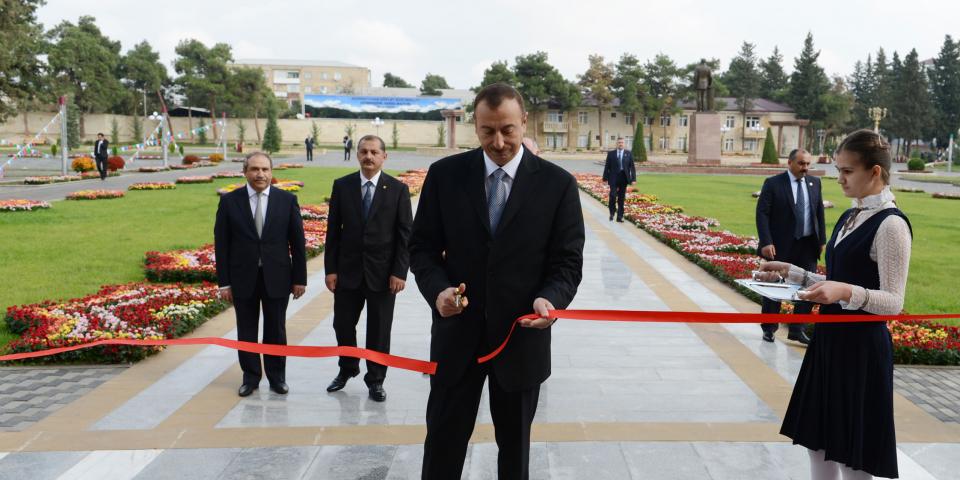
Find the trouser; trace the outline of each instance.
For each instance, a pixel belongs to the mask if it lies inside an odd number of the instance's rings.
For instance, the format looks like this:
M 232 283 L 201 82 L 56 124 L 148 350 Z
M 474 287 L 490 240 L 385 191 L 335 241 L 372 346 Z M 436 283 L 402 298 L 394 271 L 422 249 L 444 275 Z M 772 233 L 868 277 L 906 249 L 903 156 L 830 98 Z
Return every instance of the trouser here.
M 819 240 L 815 234 L 797 240 L 794 244 L 793 250 L 788 252 L 778 252 L 776 260 L 790 263 L 811 272 L 815 273 L 820 250 Z M 762 298 L 761 313 L 780 313 L 780 302 Z M 814 304 L 807 302 L 794 302 L 794 314 L 810 314 Z M 806 324 L 798 323 L 789 323 L 788 328 L 791 333 L 797 333 L 802 331 L 806 328 Z M 761 327 L 764 332 L 775 332 L 779 327 L 779 323 L 761 323 Z
M 524 480 L 529 479 L 529 457 L 531 425 L 535 415 L 541 386 L 510 393 L 501 387 L 493 369 L 487 364 L 474 363 L 455 386 L 442 386 L 432 379 L 426 414 L 427 433 L 424 445 L 422 476 L 424 480 L 457 479 L 461 476 L 469 439 L 474 429 L 484 381 L 488 377 L 490 409 L 495 430 L 495 438 L 498 448 L 498 479 L 503 480 L 517 479 Z
M 307 161 L 312 161 L 313 159 L 313 149 L 307 149 L 306 152 Z
M 266 292 L 262 270 L 260 268 L 253 296 L 245 298 L 233 298 L 237 321 L 237 337 L 239 341 L 258 342 L 258 329 L 261 306 L 264 319 L 263 330 L 263 344 L 286 345 L 285 315 L 289 297 L 277 298 L 269 298 Z M 240 351 L 238 355 L 243 375 L 243 384 L 258 385 L 265 371 L 267 378 L 271 385 L 285 381 L 285 356 L 264 355 L 262 370 L 260 354 Z
M 351 156 L 351 150 L 349 149 L 345 149 L 344 152 L 344 161 L 349 161 Z
M 334 318 L 333 325 L 339 346 L 357 346 L 357 338 L 356 329 L 364 303 L 367 308 L 366 337 L 366 348 L 383 353 L 389 353 L 393 314 L 396 296 L 388 290 L 377 292 L 371 291 L 362 281 L 360 288 L 350 289 L 339 287 L 334 292 Z M 366 361 L 367 373 L 363 379 L 368 386 L 383 383 L 387 367 L 370 360 Z M 339 362 L 340 372 L 348 376 L 356 376 L 359 372 L 359 359 L 354 357 L 340 357 Z
M 615 185 L 610 185 L 610 192 L 608 202 L 610 217 L 614 217 L 615 213 L 618 220 L 623 220 L 626 190 L 627 184 L 626 180 L 621 173 L 618 173 L 618 178 Z
M 95 160 L 96 166 L 102 180 L 106 178 L 107 176 L 108 165 L 107 164 L 107 157 L 96 157 Z

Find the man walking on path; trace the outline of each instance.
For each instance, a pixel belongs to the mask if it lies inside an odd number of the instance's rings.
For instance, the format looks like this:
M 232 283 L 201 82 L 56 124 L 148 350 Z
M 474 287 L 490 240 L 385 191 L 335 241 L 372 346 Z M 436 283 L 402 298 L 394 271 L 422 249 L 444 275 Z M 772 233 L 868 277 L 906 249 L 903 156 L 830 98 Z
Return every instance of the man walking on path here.
M 628 184 L 633 184 L 636 180 L 636 173 L 631 151 L 625 149 L 625 143 L 623 138 L 617 138 L 617 149 L 608 152 L 602 178 L 610 187 L 608 202 L 609 214 L 609 220 L 613 221 L 615 214 L 617 222 L 623 222 L 625 199 Z
M 824 212 L 820 178 L 807 175 L 812 156 L 803 149 L 795 149 L 789 154 L 787 171 L 765 179 L 756 208 L 756 223 L 758 234 L 758 254 L 767 260 L 775 260 L 794 264 L 808 271 L 816 271 L 817 262 L 826 244 Z M 807 345 L 810 341 L 805 332 L 805 324 L 790 323 L 788 339 Z M 774 334 L 779 327 L 777 323 L 762 323 L 763 341 L 774 342 Z M 762 298 L 762 313 L 780 313 L 780 302 Z M 793 313 L 807 314 L 812 311 L 812 302 L 797 302 Z

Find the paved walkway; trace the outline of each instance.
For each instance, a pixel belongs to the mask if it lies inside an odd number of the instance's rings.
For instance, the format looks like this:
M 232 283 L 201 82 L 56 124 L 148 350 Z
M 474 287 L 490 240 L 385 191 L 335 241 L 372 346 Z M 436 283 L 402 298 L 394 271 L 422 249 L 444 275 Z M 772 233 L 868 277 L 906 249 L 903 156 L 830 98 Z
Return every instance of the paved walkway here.
M 371 402 L 361 381 L 353 379 L 343 391 L 328 395 L 323 388 L 338 373 L 335 359 L 289 359 L 288 368 L 289 396 L 272 395 L 265 387 L 243 400 L 235 395 L 241 377 L 234 352 L 214 347 L 177 347 L 127 368 L 47 417 L 16 431 L 0 432 L 0 479 L 117 478 L 253 478 L 400 479 L 419 477 L 428 379 L 421 375 L 394 369 L 387 374 L 387 403 Z M 535 424 L 531 457 L 533 479 L 808 479 L 806 453 L 776 433 L 804 351 L 780 339 L 772 344 L 763 342 L 755 325 L 653 324 L 559 322 L 554 328 L 552 377 L 543 385 Z M 648 309 L 653 310 L 757 312 L 758 307 L 630 224 L 609 223 L 601 204 L 582 194 L 587 231 L 583 283 L 572 308 Z M 960 479 L 960 423 L 932 415 L 906 397 L 895 395 L 901 479 Z M 308 295 L 290 304 L 287 333 L 291 344 L 334 345 L 331 323 L 332 296 L 322 288 L 322 259 L 311 260 Z M 429 312 L 412 279 L 397 301 L 392 353 L 428 358 Z M 484 402 L 463 478 L 495 478 L 496 451 L 489 412 Z M 194 336 L 233 336 L 233 312 L 228 311 L 200 327 Z

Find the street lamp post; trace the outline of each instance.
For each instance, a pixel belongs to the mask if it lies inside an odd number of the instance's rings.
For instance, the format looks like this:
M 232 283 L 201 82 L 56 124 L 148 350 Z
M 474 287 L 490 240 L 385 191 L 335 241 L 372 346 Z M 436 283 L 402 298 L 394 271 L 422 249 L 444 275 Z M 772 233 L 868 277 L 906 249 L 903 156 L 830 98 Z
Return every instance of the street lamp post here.
M 816 132 L 818 138 L 819 146 L 819 156 L 823 157 L 823 147 L 826 131 L 823 129 L 817 129 Z
M 372 125 L 376 127 L 377 136 L 379 137 L 379 130 L 380 126 L 384 125 L 384 121 L 379 117 L 375 117 L 375 118 L 371 123 Z
M 879 133 L 879 122 L 887 116 L 888 112 L 885 107 L 879 107 L 875 106 L 868 109 L 868 115 L 874 122 L 874 132 Z

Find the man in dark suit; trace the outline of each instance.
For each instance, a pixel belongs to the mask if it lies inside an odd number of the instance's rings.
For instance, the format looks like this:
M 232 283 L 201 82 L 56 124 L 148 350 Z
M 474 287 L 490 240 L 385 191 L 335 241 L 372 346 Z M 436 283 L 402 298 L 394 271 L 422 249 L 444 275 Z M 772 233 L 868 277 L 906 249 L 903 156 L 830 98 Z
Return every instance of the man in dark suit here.
M 564 309 L 572 301 L 582 277 L 584 226 L 576 180 L 563 169 L 532 154 L 521 146 L 527 117 L 521 95 L 512 87 L 498 82 L 483 88 L 474 99 L 475 129 L 482 148 L 444 158 L 430 166 L 421 195 L 410 244 L 412 271 L 423 296 L 432 308 L 431 359 L 439 364 L 432 379 L 426 414 L 427 433 L 424 448 L 422 479 L 460 478 L 467 447 L 475 422 L 484 382 L 489 376 L 490 405 L 498 448 L 498 475 L 500 479 L 528 478 L 530 428 L 536 411 L 540 386 L 550 375 L 550 309 Z M 505 339 L 516 317 L 533 312 L 540 317 L 522 321 L 503 352 L 488 363 L 479 364 L 476 358 L 493 350 Z
M 348 136 L 344 136 L 343 140 L 344 150 L 344 160 L 345 162 L 350 160 L 353 144 L 352 139 Z
M 409 190 L 404 183 L 381 171 L 387 156 L 383 140 L 373 135 L 366 135 L 357 142 L 360 171 L 335 180 L 331 196 L 324 256 L 327 288 L 334 293 L 334 328 L 339 346 L 357 346 L 356 327 L 365 302 L 367 307 L 366 348 L 389 354 L 391 329 L 396 295 L 404 289 L 409 262 L 408 244 L 412 225 L 412 211 Z M 387 399 L 383 384 L 387 367 L 367 360 L 367 373 L 364 378 L 371 399 L 381 402 Z M 339 361 L 340 372 L 327 388 L 328 393 L 341 390 L 349 379 L 359 374 L 359 358 L 341 357 Z
M 810 271 L 815 271 L 817 262 L 826 243 L 825 221 L 820 179 L 807 175 L 813 157 L 803 149 L 795 149 L 789 155 L 787 171 L 765 179 L 756 208 L 756 224 L 758 232 L 758 254 L 765 259 L 788 262 Z M 789 324 L 788 338 L 807 345 L 810 341 L 804 331 L 805 324 Z M 762 313 L 780 313 L 780 302 L 762 298 Z M 763 340 L 774 342 L 774 334 L 780 325 L 774 323 L 763 323 Z M 800 302 L 795 305 L 794 314 L 809 314 L 812 309 L 812 303 Z
M 98 133 L 97 136 L 94 147 L 94 155 L 97 169 L 100 175 L 102 181 L 106 179 L 108 170 L 108 161 L 109 141 L 106 140 L 103 133 Z
M 609 220 L 612 221 L 616 213 L 617 222 L 623 223 L 624 207 L 627 185 L 636 182 L 636 173 L 631 151 L 625 149 L 625 143 L 623 138 L 617 138 L 617 149 L 608 152 L 603 173 L 603 181 L 607 182 L 610 188 L 608 203 L 609 211 Z
M 238 341 L 258 342 L 258 326 L 261 307 L 264 319 L 263 332 L 263 344 L 286 345 L 285 315 L 290 294 L 296 299 L 303 295 L 307 281 L 305 239 L 300 209 L 295 195 L 272 187 L 272 160 L 266 153 L 254 152 L 246 156 L 243 167 L 248 185 L 221 196 L 214 229 L 216 269 L 221 296 L 224 300 L 233 302 L 236 315 Z M 243 398 L 257 389 L 264 371 L 270 384 L 270 390 L 285 395 L 289 391 L 285 379 L 285 357 L 264 355 L 262 370 L 260 354 L 238 351 L 240 365 L 243 371 L 243 381 L 238 393 Z
M 306 161 L 313 161 L 313 154 L 314 142 L 313 138 L 309 136 L 305 138 L 306 157 Z

